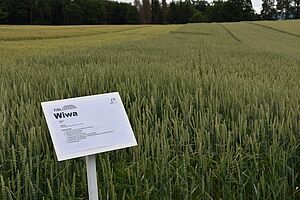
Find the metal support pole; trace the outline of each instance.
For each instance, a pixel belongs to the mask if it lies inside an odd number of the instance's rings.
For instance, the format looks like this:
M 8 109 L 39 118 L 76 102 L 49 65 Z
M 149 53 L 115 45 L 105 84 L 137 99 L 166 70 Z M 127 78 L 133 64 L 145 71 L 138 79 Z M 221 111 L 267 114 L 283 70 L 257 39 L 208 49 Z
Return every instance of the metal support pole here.
M 86 162 L 87 172 L 88 186 L 89 196 L 89 200 L 99 200 L 98 197 L 97 177 L 96 168 L 96 156 L 94 155 L 88 155 L 90 156 L 86 156 Z

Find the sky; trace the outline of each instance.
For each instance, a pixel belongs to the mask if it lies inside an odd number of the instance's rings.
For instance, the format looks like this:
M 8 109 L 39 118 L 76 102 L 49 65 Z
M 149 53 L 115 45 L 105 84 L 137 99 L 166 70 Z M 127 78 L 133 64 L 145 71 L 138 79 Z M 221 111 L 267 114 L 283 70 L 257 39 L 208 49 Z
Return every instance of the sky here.
M 253 7 L 255 11 L 259 14 L 261 9 L 262 0 L 251 0 L 252 2 Z M 133 0 L 119 0 L 117 1 L 122 2 L 133 3 Z M 208 2 L 212 2 L 214 0 L 208 0 Z M 167 0 L 168 3 L 172 1 L 171 0 Z
M 262 1 L 260 0 L 252 0 L 252 4 L 255 11 L 256 11 L 259 15 L 262 7 Z

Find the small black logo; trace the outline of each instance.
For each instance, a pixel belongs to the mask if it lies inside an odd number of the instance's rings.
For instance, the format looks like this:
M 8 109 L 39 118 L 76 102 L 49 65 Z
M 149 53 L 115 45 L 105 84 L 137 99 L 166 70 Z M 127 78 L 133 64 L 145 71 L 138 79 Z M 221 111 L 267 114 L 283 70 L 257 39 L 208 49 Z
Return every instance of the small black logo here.
M 111 98 L 110 104 L 114 104 L 117 103 L 116 98 Z

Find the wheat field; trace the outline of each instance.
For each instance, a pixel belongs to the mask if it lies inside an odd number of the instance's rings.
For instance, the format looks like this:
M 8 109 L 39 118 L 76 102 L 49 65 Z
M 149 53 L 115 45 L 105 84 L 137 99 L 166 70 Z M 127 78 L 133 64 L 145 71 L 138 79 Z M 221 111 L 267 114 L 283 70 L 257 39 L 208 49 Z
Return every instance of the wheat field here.
M 300 20 L 279 22 L 249 22 L 176 25 L 114 26 L 0 26 L 0 200 L 68 199 L 76 200 L 88 198 L 85 162 L 84 158 L 58 162 L 39 102 L 119 91 L 138 142 L 137 147 L 104 153 L 97 155 L 97 166 L 99 194 L 102 199 L 204 199 L 300 199 L 300 193 L 300 54 Z

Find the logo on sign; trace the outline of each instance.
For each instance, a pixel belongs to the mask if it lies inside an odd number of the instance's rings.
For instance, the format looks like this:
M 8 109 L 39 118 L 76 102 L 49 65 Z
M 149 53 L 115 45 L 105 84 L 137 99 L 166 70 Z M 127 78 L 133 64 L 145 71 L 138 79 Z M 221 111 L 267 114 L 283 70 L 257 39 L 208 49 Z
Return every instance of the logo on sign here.
M 66 105 L 61 108 L 54 108 L 54 114 L 53 114 L 56 120 L 57 119 L 68 118 L 78 116 L 78 112 L 73 110 L 78 108 L 74 105 Z
M 110 100 L 110 104 L 114 104 L 117 103 L 116 98 L 111 98 Z

